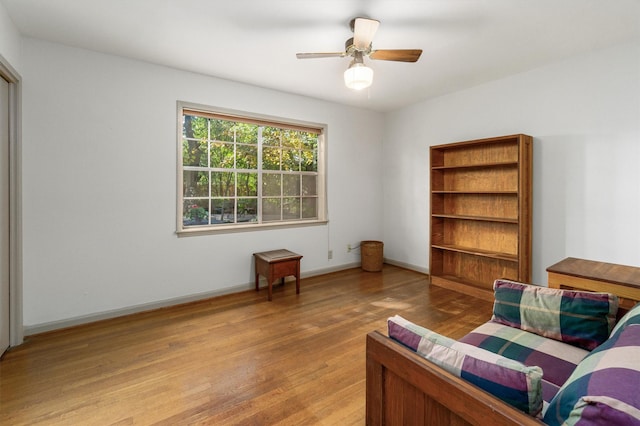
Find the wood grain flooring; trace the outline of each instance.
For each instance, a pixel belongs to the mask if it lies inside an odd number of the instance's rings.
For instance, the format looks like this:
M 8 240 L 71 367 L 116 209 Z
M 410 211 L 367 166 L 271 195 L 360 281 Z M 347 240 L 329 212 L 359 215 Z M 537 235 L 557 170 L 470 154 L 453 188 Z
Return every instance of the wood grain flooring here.
M 397 314 L 453 338 L 459 338 L 491 316 L 491 303 L 427 284 L 426 275 L 385 264 L 382 272 L 365 272 L 353 269 L 301 280 L 301 294 L 295 295 L 295 282 L 274 287 L 273 302 L 267 302 L 266 290 L 244 292 L 193 303 L 137 314 L 28 337 L 23 345 L 10 350 L 0 363 L 0 425 L 172 425 L 195 424 L 234 425 L 363 425 L 365 421 L 365 335 L 372 330 L 386 331 L 386 318 Z

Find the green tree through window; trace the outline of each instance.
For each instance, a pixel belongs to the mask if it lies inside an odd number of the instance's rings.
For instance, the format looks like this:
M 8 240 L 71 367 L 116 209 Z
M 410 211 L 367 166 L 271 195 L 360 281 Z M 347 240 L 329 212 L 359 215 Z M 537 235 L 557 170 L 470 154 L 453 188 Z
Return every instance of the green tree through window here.
M 323 134 L 321 128 L 308 127 L 295 124 L 278 123 L 257 119 L 181 108 L 182 125 L 180 170 L 182 182 L 181 202 L 179 206 L 180 228 L 189 229 L 226 227 L 325 220 L 321 207 L 324 199 L 319 157 Z

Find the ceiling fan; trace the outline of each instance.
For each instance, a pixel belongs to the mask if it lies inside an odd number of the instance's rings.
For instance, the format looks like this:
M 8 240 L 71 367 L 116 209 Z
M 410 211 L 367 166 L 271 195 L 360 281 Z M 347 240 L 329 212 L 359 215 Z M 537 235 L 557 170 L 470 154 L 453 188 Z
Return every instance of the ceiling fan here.
M 344 76 L 346 86 L 355 90 L 361 90 L 371 85 L 373 78 L 373 70 L 364 64 L 364 57 L 368 57 L 375 60 L 381 60 L 405 62 L 417 62 L 421 55 L 422 49 L 392 49 L 372 50 L 372 41 L 380 23 L 378 20 L 366 18 L 358 17 L 350 20 L 350 27 L 354 34 L 354 36 L 345 42 L 345 52 L 309 53 L 296 53 L 298 59 L 337 57 L 344 57 L 348 56 L 353 58 L 347 70 L 345 71 Z

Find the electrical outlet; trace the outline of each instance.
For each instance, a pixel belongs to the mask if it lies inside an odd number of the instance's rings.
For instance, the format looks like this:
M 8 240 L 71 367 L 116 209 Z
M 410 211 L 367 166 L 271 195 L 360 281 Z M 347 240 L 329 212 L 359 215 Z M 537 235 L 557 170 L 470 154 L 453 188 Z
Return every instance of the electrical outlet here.
M 348 244 L 347 247 L 347 251 L 349 254 L 352 250 L 352 248 L 351 244 Z
M 330 261 L 333 257 L 333 252 L 334 251 L 330 250 L 328 252 L 328 258 Z

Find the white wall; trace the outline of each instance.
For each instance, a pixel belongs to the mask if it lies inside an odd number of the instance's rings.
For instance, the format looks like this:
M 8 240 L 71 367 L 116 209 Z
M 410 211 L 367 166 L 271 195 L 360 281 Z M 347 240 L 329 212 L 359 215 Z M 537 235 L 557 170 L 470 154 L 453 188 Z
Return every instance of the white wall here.
M 0 53 L 11 66 L 19 72 L 21 68 L 20 63 L 20 57 L 21 39 L 18 31 L 2 3 L 0 3 Z
M 382 118 L 381 114 L 102 54 L 24 38 L 23 67 L 24 324 L 27 328 L 180 297 L 247 287 L 252 281 L 252 252 L 284 247 L 304 255 L 302 266 L 303 275 L 358 263 L 357 253 L 347 254 L 346 244 L 382 237 L 381 172 Z M 180 238 L 175 235 L 176 209 L 176 104 L 178 100 L 328 124 L 328 193 L 329 225 Z M 333 260 L 328 260 L 327 250 L 333 249 Z
M 428 267 L 428 149 L 429 145 L 522 132 L 534 136 L 534 282 L 546 283 L 545 267 L 569 255 L 640 266 L 640 226 L 637 219 L 640 205 L 640 49 L 639 43 L 595 52 L 477 87 L 424 102 L 386 115 L 384 124 L 381 114 L 31 39 L 0 45 L 0 53 L 19 62 L 23 84 L 24 322 L 26 329 L 188 296 L 248 287 L 252 280 L 251 253 L 283 246 L 303 254 L 302 273 L 310 274 L 352 265 L 359 260 L 357 252 L 346 254 L 346 245 L 365 239 L 383 239 L 386 258 L 426 271 Z M 176 164 L 176 100 L 186 101 L 328 124 L 328 157 L 329 225 L 312 227 L 181 238 L 175 236 Z M 329 248 L 334 252 L 333 260 L 326 259 Z
M 383 145 L 384 171 L 384 226 L 385 256 L 413 265 L 417 269 L 428 269 L 429 219 L 429 146 L 445 143 L 525 132 L 534 137 L 533 282 L 546 284 L 546 267 L 569 256 L 640 266 L 640 43 L 635 43 L 590 53 L 524 73 L 414 105 L 387 115 Z

